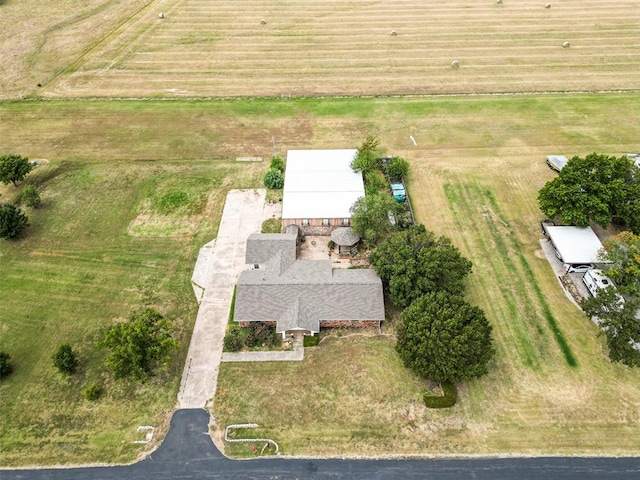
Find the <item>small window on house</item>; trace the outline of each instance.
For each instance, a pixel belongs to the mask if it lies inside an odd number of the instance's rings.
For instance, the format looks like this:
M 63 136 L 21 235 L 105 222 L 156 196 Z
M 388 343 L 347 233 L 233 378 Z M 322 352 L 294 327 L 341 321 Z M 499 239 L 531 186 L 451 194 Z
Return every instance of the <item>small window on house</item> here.
M 308 226 L 309 222 L 309 220 L 307 219 L 302 219 L 302 225 L 304 226 Z
M 344 218 L 343 221 L 343 226 L 349 226 L 350 220 L 349 218 Z
M 328 226 L 329 224 L 329 219 L 326 218 L 322 220 L 322 225 L 324 226 Z

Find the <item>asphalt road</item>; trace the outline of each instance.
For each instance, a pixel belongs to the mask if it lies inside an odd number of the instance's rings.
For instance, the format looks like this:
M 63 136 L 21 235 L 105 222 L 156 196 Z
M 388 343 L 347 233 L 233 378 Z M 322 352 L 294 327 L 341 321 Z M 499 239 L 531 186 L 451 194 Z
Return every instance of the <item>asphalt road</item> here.
M 570 458 L 566 457 L 536 458 L 500 458 L 437 460 L 430 459 L 386 460 L 299 459 L 269 458 L 241 461 L 228 460 L 219 453 L 208 434 L 209 413 L 202 409 L 181 409 L 174 413 L 168 434 L 161 446 L 145 460 L 130 466 L 73 468 L 69 469 L 0 470 L 0 480 L 88 480 L 127 480 L 150 479 L 157 480 L 226 479 L 385 479 L 427 479 L 431 480 L 486 479 L 541 480 L 640 479 L 640 458 Z

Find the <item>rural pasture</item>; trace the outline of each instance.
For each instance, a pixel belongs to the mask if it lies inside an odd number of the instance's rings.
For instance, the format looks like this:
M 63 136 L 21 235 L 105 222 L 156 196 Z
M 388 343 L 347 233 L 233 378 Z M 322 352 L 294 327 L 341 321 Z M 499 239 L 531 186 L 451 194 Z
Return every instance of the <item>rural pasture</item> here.
M 460 385 L 460 402 L 450 411 L 427 411 L 418 399 L 423 383 L 401 367 L 389 339 L 335 338 L 309 351 L 303 364 L 222 365 L 214 408 L 214 439 L 226 423 L 257 422 L 262 426 L 256 433 L 276 439 L 286 454 L 310 455 L 461 454 L 526 454 L 635 455 L 640 441 L 640 372 L 610 363 L 596 326 L 567 300 L 540 250 L 536 191 L 555 174 L 543 163 L 546 154 L 584 155 L 595 151 L 616 155 L 638 150 L 638 93 L 640 4 L 634 0 L 550 0 L 551 9 L 536 1 L 357 1 L 223 2 L 219 0 L 62 0 L 51 5 L 31 0 L 1 2 L 0 61 L 0 107 L 0 149 L 42 161 L 25 181 L 39 186 L 44 205 L 29 214 L 31 222 L 23 239 L 0 243 L 0 349 L 11 353 L 16 372 L 0 383 L 0 466 L 132 461 L 162 440 L 177 393 L 196 308 L 189 281 L 199 246 L 215 236 L 227 190 L 259 187 L 267 162 L 235 162 L 235 157 L 285 155 L 287 149 L 354 148 L 369 134 L 376 134 L 389 154 L 405 156 L 412 166 L 408 186 L 418 220 L 437 233 L 447 235 L 475 263 L 468 290 L 468 299 L 484 309 L 494 329 L 497 354 L 487 377 Z M 104 352 L 94 348 L 104 327 L 142 305 L 153 305 L 175 323 L 181 346 L 166 371 L 145 386 L 114 382 L 102 367 Z M 64 341 L 79 349 L 82 367 L 74 378 L 60 377 L 51 366 L 51 352 Z M 156 425 L 154 443 L 144 448 L 133 444 L 137 425 Z M 85 401 L 81 393 L 88 382 L 101 382 L 105 394 L 95 403 Z M 22 187 L 0 186 L 0 201 L 17 200 Z M 455 95 L 451 94 L 531 93 L 536 95 Z
M 169 0 L 144 3 L 137 0 L 119 2 L 106 2 L 74 9 L 75 4 L 63 3 L 56 15 L 67 14 L 68 18 L 45 24 L 41 18 L 11 24 L 14 35 L 0 34 L 0 42 L 10 48 L 22 38 L 20 55 L 3 54 L 4 72 L 9 88 L 2 96 L 31 93 L 48 97 L 187 97 L 421 94 L 624 90 L 637 89 L 640 7 L 636 0 L 558 0 L 545 9 L 545 0 L 507 0 L 498 5 L 494 0 L 436 0 L 428 2 L 401 0 L 292 1 L 282 2 L 251 0 L 239 3 L 219 0 Z M 27 0 L 24 7 L 10 0 L 1 9 L 15 16 L 34 2 Z M 460 68 L 452 69 L 452 61 L 457 60 Z
M 409 187 L 418 219 L 436 232 L 448 235 L 474 263 L 467 297 L 485 310 L 494 330 L 498 354 L 488 377 L 461 385 L 461 402 L 451 411 L 426 411 L 418 399 L 420 382 L 397 363 L 391 342 L 338 339 L 308 353 L 309 363 L 290 365 L 222 365 L 213 415 L 219 423 L 256 422 L 290 454 L 308 455 L 383 454 L 635 454 L 640 440 L 640 372 L 610 363 L 596 326 L 568 301 L 539 249 L 539 211 L 535 200 L 538 189 L 555 175 L 543 162 L 547 152 L 584 155 L 595 150 L 619 155 L 636 147 L 638 119 L 636 94 L 350 99 L 263 99 L 216 101 L 79 101 L 7 102 L 0 105 L 0 134 L 4 149 L 50 162 L 28 179 L 40 185 L 44 205 L 30 215 L 32 224 L 23 240 L 0 243 L 2 261 L 0 347 L 13 353 L 17 367 L 14 375 L 0 384 L 0 411 L 0 448 L 4 465 L 62 462 L 130 461 L 146 449 L 131 445 L 137 424 L 157 425 L 156 442 L 161 439 L 174 404 L 196 306 L 188 282 L 198 247 L 215 235 L 226 189 L 258 186 L 267 162 L 234 162 L 236 156 L 271 156 L 273 135 L 279 155 L 292 148 L 326 148 L 359 145 L 369 132 L 377 134 L 388 153 L 406 156 L 413 167 Z M 152 304 L 180 325 L 181 349 L 168 372 L 152 383 L 136 388 L 111 381 L 100 367 L 104 353 L 92 347 L 101 327 L 142 304 Z M 49 355 L 64 340 L 80 348 L 85 365 L 77 377 L 66 381 L 54 372 Z M 191 202 L 175 211 L 162 212 L 158 200 L 175 191 L 183 191 Z M 105 381 L 106 395 L 93 405 L 80 396 L 86 381 Z M 576 362 L 570 366 L 553 329 L 554 322 Z M 11 185 L 0 190 L 2 200 L 15 194 Z M 380 443 L 380 433 L 397 432 Z

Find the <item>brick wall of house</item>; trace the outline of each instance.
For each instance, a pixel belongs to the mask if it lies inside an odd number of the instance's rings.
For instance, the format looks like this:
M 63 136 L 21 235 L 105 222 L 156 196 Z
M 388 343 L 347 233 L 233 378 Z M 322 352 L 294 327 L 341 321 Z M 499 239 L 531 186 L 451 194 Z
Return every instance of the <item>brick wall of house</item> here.
M 282 219 L 283 230 L 289 225 L 297 225 L 303 233 L 305 235 L 316 235 L 320 236 L 325 235 L 330 235 L 335 228 L 343 226 L 350 226 L 350 222 L 346 225 L 343 218 L 328 218 L 328 225 L 323 225 L 323 219 L 307 219 L 307 225 L 303 225 L 303 219 Z
M 329 328 L 355 328 L 376 327 L 380 327 L 380 321 L 374 320 L 353 321 L 345 320 L 333 320 L 329 321 L 320 321 L 320 327 Z
M 355 328 L 376 327 L 380 327 L 380 321 L 376 320 L 348 321 L 350 320 L 332 320 L 328 321 L 320 321 L 320 327 L 329 328 Z M 276 321 L 265 321 L 260 323 L 267 326 L 276 326 Z M 238 322 L 241 327 L 248 327 L 250 323 L 256 323 L 254 322 L 248 322 L 244 321 L 242 322 Z

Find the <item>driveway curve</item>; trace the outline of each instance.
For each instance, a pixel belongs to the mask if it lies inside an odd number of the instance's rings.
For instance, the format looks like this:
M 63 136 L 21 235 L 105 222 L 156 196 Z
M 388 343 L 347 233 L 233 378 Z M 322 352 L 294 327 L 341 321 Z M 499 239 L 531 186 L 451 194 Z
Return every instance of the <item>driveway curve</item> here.
M 216 449 L 208 433 L 209 415 L 204 409 L 182 409 L 174 412 L 168 434 L 160 447 L 141 462 L 128 466 L 18 470 L 0 470 L 0 480 L 142 480 L 269 479 L 404 479 L 454 480 L 467 479 L 492 480 L 508 479 L 519 480 L 607 480 L 640 479 L 640 458 L 577 458 L 563 457 L 517 458 L 437 459 L 383 459 L 379 460 L 347 459 L 262 458 L 237 462 L 226 458 Z

